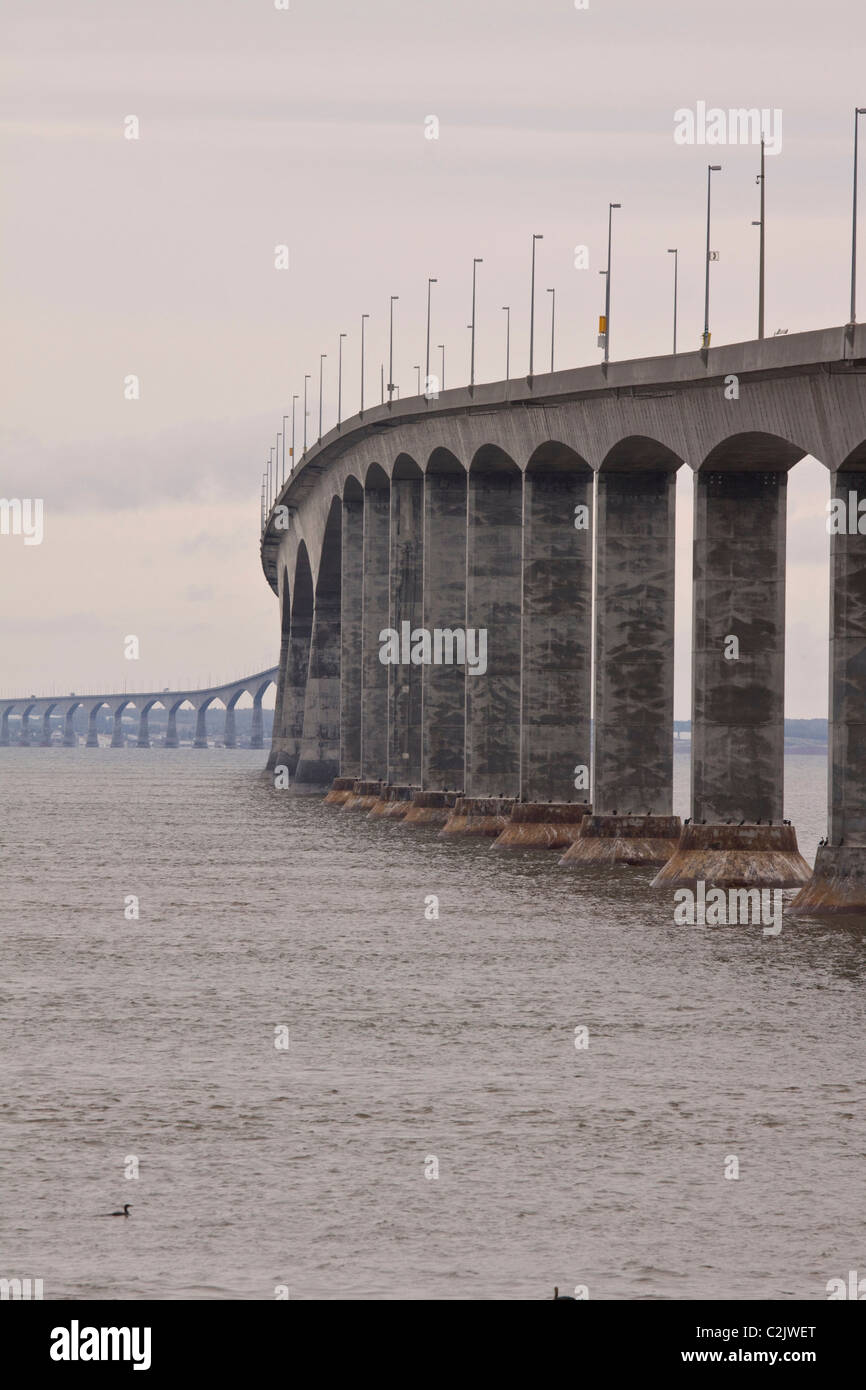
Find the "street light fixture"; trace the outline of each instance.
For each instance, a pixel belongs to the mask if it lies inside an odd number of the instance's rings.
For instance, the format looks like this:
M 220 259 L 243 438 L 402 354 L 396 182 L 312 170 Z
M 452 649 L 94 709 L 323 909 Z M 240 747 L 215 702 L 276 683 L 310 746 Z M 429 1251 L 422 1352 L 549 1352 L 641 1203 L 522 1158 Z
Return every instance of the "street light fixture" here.
M 323 374 L 323 362 L 328 355 L 324 353 L 320 353 L 320 372 L 319 395 L 319 425 L 318 442 L 321 443 L 322 431 L 322 396 Z
M 759 249 L 759 282 L 758 305 L 758 339 L 764 339 L 764 297 L 765 275 L 765 143 L 762 131 L 761 142 L 761 150 L 760 173 L 756 177 L 756 182 L 760 184 L 760 219 L 751 223 L 760 228 Z
M 290 469 L 293 471 L 295 459 L 295 403 L 299 397 L 298 394 L 293 394 L 292 399 L 292 442 L 290 458 Z
M 361 319 L 361 347 L 360 370 L 360 409 L 359 413 L 363 416 L 364 402 L 364 365 L 365 361 L 364 354 L 364 344 L 365 320 L 369 318 L 369 314 L 362 312 Z
M 552 298 L 551 305 L 551 351 L 550 368 L 552 374 L 554 370 L 554 353 L 555 331 L 555 288 L 548 288 L 547 292 L 551 294 Z
M 425 384 L 425 391 L 429 383 L 430 371 L 430 335 L 431 313 L 431 287 L 433 283 L 439 283 L 436 277 L 428 277 L 427 290 L 427 310 L 426 333 Z M 420 385 L 418 394 L 420 395 Z
M 416 382 L 417 388 L 417 395 L 420 396 L 421 394 L 420 379 L 420 373 L 421 371 L 420 364 L 416 364 L 413 368 L 417 374 Z
M 307 418 L 308 414 L 307 395 L 307 384 L 311 377 L 311 374 L 305 374 L 304 379 L 304 420 L 303 443 L 303 451 L 305 456 L 307 450 Z
M 443 344 L 436 345 L 441 352 L 441 376 L 440 389 L 445 390 L 445 345 Z
M 610 309 L 611 287 L 611 263 L 612 241 L 612 210 L 622 208 L 619 203 L 609 203 L 608 254 L 606 276 L 605 315 L 604 348 L 604 362 L 607 363 L 609 359 L 610 337 Z
M 668 248 L 668 254 L 674 254 L 674 280 L 673 303 L 673 354 L 676 355 L 677 349 L 677 300 L 678 278 L 678 248 Z
M 394 302 L 398 300 L 399 296 L 392 295 L 390 298 L 390 319 L 389 342 L 389 377 L 388 388 L 389 406 L 393 398 L 394 383 L 393 385 L 393 308 Z
M 858 120 L 859 116 L 866 113 L 866 108 L 855 108 L 854 137 L 854 166 L 853 189 L 852 238 L 851 281 L 851 298 L 850 321 L 853 325 L 856 321 L 856 259 L 857 237 L 857 176 L 858 154 Z
M 705 318 L 702 347 L 707 350 L 710 344 L 709 321 L 709 296 L 710 262 L 712 257 L 717 259 L 717 255 L 710 250 L 710 218 L 711 196 L 711 174 L 721 170 L 721 166 L 708 165 L 707 186 L 707 222 L 706 245 L 705 292 Z
M 506 381 L 510 376 L 510 306 L 502 306 L 503 311 L 506 312 Z
M 474 388 L 475 362 L 475 330 L 476 308 L 476 269 L 478 264 L 483 263 L 483 258 L 473 258 L 472 295 L 471 347 L 470 362 L 470 389 Z
M 342 369 L 342 340 L 347 337 L 347 332 L 340 332 L 338 342 L 338 390 L 337 413 L 337 426 L 339 430 L 341 422 L 341 391 Z
M 536 241 L 544 238 L 542 234 L 532 234 L 532 254 L 531 287 L 530 328 L 529 367 L 529 374 L 530 380 L 533 375 L 534 353 L 534 314 L 535 300 L 534 296 L 535 288 L 535 263 Z
M 283 428 L 282 433 L 283 440 L 282 451 L 282 467 L 281 472 L 283 485 L 285 482 L 285 457 L 286 435 L 286 422 L 288 418 L 288 414 L 284 414 L 282 417 L 282 424 Z

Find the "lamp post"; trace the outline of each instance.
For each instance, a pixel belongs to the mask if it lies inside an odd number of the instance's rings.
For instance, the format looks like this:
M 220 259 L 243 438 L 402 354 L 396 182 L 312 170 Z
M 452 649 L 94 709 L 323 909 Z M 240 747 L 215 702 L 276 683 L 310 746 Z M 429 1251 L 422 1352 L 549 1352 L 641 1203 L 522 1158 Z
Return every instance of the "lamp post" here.
M 283 440 L 282 451 L 282 467 L 281 472 L 283 485 L 285 482 L 285 456 L 286 434 L 286 422 L 288 418 L 288 414 L 284 414 L 282 417 L 282 424 L 283 428 L 282 433 Z
M 470 365 L 470 389 L 474 388 L 475 362 L 475 330 L 476 308 L 476 269 L 478 264 L 483 263 L 483 258 L 473 258 L 472 297 L 471 336 Z
M 668 248 L 668 254 L 674 254 L 674 280 L 673 303 L 673 354 L 676 355 L 677 349 L 677 298 L 678 276 L 678 248 Z
M 853 188 L 852 237 L 851 280 L 851 296 L 850 319 L 851 324 L 856 323 L 856 260 L 857 238 L 857 176 L 858 154 L 858 119 L 861 114 L 866 114 L 866 108 L 855 108 L 854 133 L 854 165 Z
M 604 358 L 605 364 L 609 359 L 610 337 L 610 313 L 611 279 L 612 228 L 612 211 L 621 207 L 619 203 L 609 203 L 608 253 L 606 278 L 605 315 L 605 333 Z
M 427 309 L 426 332 L 425 391 L 429 383 L 430 371 L 430 337 L 431 315 L 431 287 L 433 283 L 439 283 L 436 277 L 428 277 L 427 290 Z
M 269 509 L 272 504 L 274 493 L 274 446 L 271 446 L 269 460 L 269 470 L 268 474 L 269 484 Z
M 503 311 L 506 312 L 506 380 L 508 380 L 510 375 L 510 306 L 502 306 Z
M 328 355 L 324 353 L 320 353 L 320 371 L 319 394 L 319 421 L 318 442 L 321 443 L 322 431 L 322 398 L 323 376 L 323 362 Z
M 445 390 L 445 344 L 439 344 L 438 347 L 441 352 L 441 378 L 440 389 Z
M 551 374 L 554 370 L 555 313 L 555 288 L 548 288 L 547 292 L 551 294 L 552 298 L 551 303 L 551 353 L 550 366 Z
M 364 402 L 364 367 L 365 363 L 364 352 L 364 343 L 365 321 L 370 315 L 366 313 L 362 313 L 361 318 L 361 344 L 360 367 L 360 409 L 359 413 L 363 416 Z
M 389 405 L 392 402 L 394 386 L 393 381 L 393 308 L 394 302 L 398 300 L 399 296 L 392 295 L 390 298 L 390 318 L 389 341 L 389 374 L 388 391 Z
M 529 372 L 530 379 L 533 375 L 534 353 L 534 337 L 535 275 L 535 261 L 536 241 L 544 238 L 542 234 L 532 234 L 532 241 L 531 295 L 530 318 Z
M 710 274 L 709 270 L 711 257 L 710 244 L 711 181 L 712 172 L 720 171 L 721 166 L 708 165 L 707 188 L 707 215 L 706 248 L 705 291 L 705 318 L 702 348 L 708 349 L 710 341 L 709 326 L 709 286 Z
M 765 144 L 762 132 L 761 143 L 761 151 L 760 172 L 756 177 L 756 181 L 760 186 L 760 219 L 752 221 L 752 225 L 760 227 L 759 246 L 759 277 L 758 300 L 758 339 L 764 339 L 764 295 L 765 273 Z
M 341 391 L 342 369 L 342 340 L 347 337 L 347 332 L 340 332 L 338 342 L 338 391 L 337 414 L 337 426 L 339 430 L 341 422 Z
M 275 474 L 275 496 L 277 495 L 279 487 L 279 480 L 278 478 L 280 466 L 280 446 L 281 432 L 277 432 L 276 439 Z
M 299 397 L 296 393 L 292 397 L 292 443 L 290 459 L 291 459 L 291 468 L 293 471 L 295 459 L 295 403 Z
M 304 419 L 303 442 L 303 453 L 306 454 L 307 450 L 307 418 L 308 414 L 307 395 L 307 384 L 310 379 L 310 374 L 305 374 L 304 379 Z

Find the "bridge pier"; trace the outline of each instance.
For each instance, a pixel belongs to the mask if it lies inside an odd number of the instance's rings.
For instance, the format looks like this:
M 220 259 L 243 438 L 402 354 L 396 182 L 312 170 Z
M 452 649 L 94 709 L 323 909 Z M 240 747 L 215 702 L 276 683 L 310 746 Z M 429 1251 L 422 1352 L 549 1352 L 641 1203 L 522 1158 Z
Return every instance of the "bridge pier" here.
M 0 716 L 0 746 L 9 746 L 10 742 L 8 719 L 13 707 L 7 707 L 2 712 L 2 716 Z
M 389 589 L 389 626 L 399 635 L 402 657 L 404 624 L 411 640 L 411 634 L 423 621 L 423 528 L 424 512 L 423 479 L 420 469 L 409 460 L 400 460 L 395 467 L 390 493 Z M 420 786 L 422 765 L 422 665 L 410 663 L 387 665 L 388 697 L 388 781 L 392 784 Z
M 341 502 L 336 498 L 332 504 L 326 529 L 315 592 L 308 675 L 306 682 L 302 744 L 294 779 L 295 785 L 310 790 L 328 788 L 339 772 L 340 745 L 341 593 Z
M 388 667 L 380 661 L 380 632 L 388 627 L 389 612 L 390 492 L 386 475 L 372 465 L 364 494 L 362 612 L 361 776 L 365 781 L 386 780 L 388 764 L 387 736 L 388 724 Z
M 40 744 L 41 747 L 51 747 L 51 709 L 45 711 L 42 723 L 42 732 Z
M 196 714 L 196 725 L 193 743 L 193 748 L 198 749 L 205 749 L 208 747 L 207 736 L 207 705 L 204 704 L 198 707 Z
M 263 736 L 263 719 L 262 704 L 263 692 L 258 692 L 253 700 L 250 747 L 254 749 L 262 749 L 264 745 Z
M 122 727 L 122 718 L 125 706 L 120 706 L 114 710 L 113 717 L 113 729 L 110 747 L 115 748 L 123 747 L 125 742 Z
M 88 748 L 98 748 L 99 744 L 98 740 L 97 725 L 98 714 L 101 706 L 97 705 L 92 708 L 89 712 L 88 721 L 88 729 L 85 746 Z
M 141 709 L 139 716 L 139 726 L 136 746 L 139 748 L 145 748 L 149 749 L 151 746 L 149 737 L 148 716 L 148 709 L 145 707 Z
M 830 630 L 830 689 L 828 815 L 827 843 L 818 848 L 813 873 L 789 909 L 795 915 L 811 916 L 840 913 L 866 914 L 866 535 L 848 533 L 847 529 L 831 533 Z M 840 469 L 831 477 L 831 497 L 842 502 L 846 519 L 850 514 L 850 494 L 855 493 L 853 514 L 857 516 L 857 503 L 866 497 L 866 471 L 859 467 Z
M 77 746 L 78 738 L 74 728 L 74 716 L 76 711 L 79 706 L 75 705 L 68 708 L 65 715 L 64 724 L 63 746 L 68 747 L 73 747 Z
M 177 715 L 178 707 L 176 706 L 168 709 L 165 741 L 164 746 L 167 748 L 179 748 L 179 743 L 177 728 Z
M 223 742 L 225 747 L 234 749 L 237 745 L 236 734 L 235 706 L 231 704 L 227 704 L 225 709 L 224 730 Z
M 520 790 L 521 569 L 522 545 L 522 475 L 515 465 L 498 450 L 485 450 L 477 457 L 469 474 L 467 532 L 466 641 L 468 658 L 471 628 L 475 632 L 475 653 L 480 656 L 482 632 L 486 643 L 486 669 L 466 667 L 465 796 L 517 798 Z
M 361 770 L 362 639 L 363 546 L 364 526 L 364 494 L 356 483 L 352 488 L 348 484 L 343 501 L 341 543 L 341 590 L 340 667 L 341 677 L 340 708 L 340 772 L 343 779 L 360 779 Z
M 616 833 L 595 836 L 592 849 L 567 851 L 568 863 L 609 862 L 664 863 L 676 841 L 647 834 L 647 819 L 672 817 L 675 510 L 676 471 L 680 460 L 625 443 L 615 457 L 607 462 L 597 477 L 596 646 L 596 704 L 594 742 L 593 824 L 615 820 Z
M 798 852 L 794 827 L 782 827 L 784 775 L 785 544 L 787 472 L 730 468 L 702 470 L 695 475 L 693 582 L 692 826 L 685 826 L 678 851 L 655 878 L 656 887 L 704 881 L 720 886 L 790 887 L 805 884 L 810 870 Z
M 422 624 L 428 632 L 462 627 L 466 617 L 467 474 L 456 458 L 444 452 L 430 460 L 424 484 L 424 542 L 423 547 Z M 432 791 L 464 788 L 466 670 L 463 665 L 430 663 L 421 667 L 423 722 L 421 733 L 422 757 L 421 787 Z

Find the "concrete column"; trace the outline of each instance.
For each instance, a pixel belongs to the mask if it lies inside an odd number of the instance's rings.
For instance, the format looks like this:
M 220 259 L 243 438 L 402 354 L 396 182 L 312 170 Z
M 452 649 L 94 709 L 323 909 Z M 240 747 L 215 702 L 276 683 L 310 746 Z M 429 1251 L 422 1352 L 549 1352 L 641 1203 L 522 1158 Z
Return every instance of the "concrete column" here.
M 100 706 L 95 706 L 89 711 L 88 728 L 85 747 L 94 748 L 99 746 L 98 741 L 97 722 Z
M 275 705 L 272 729 L 271 747 L 266 765 L 268 769 L 287 764 L 289 736 L 286 719 L 287 703 L 287 678 L 291 632 L 291 595 L 287 572 L 284 566 L 283 573 L 283 581 L 280 588 L 281 622 L 281 640 Z
M 387 723 L 388 669 L 380 660 L 380 632 L 389 626 L 389 488 L 368 487 L 365 491 L 363 535 L 361 756 L 361 774 L 363 779 L 385 779 L 387 772 Z
M 63 744 L 67 747 L 75 747 L 77 744 L 77 735 L 74 728 L 74 717 L 76 710 L 80 706 L 76 705 L 67 709 L 64 721 L 64 733 Z
M 361 675 L 362 641 L 363 532 L 364 510 L 363 495 L 344 497 L 342 514 L 341 605 L 341 695 L 340 728 L 341 732 L 340 771 L 343 777 L 361 778 Z
M 295 774 L 303 743 L 305 698 L 309 667 L 313 612 L 312 582 L 308 570 L 296 584 L 292 612 L 284 695 L 284 731 L 283 749 L 276 762 L 287 767 L 290 777 Z
M 601 470 L 597 482 L 596 650 L 593 809 L 596 814 L 670 815 L 672 804 L 675 472 L 652 468 L 632 471 Z
M 592 515 L 592 475 L 587 467 L 579 471 L 558 472 L 530 471 L 525 475 L 522 648 L 521 797 L 528 802 L 589 802 L 588 782 L 581 791 L 575 789 L 575 767 L 590 767 L 591 643 L 592 605 L 592 532 L 590 526 L 575 528 Z
M 207 710 L 207 706 L 203 704 L 197 709 L 196 726 L 193 747 L 199 749 L 207 749 L 207 723 L 206 718 Z
M 140 748 L 151 748 L 149 736 L 148 717 L 148 712 L 147 708 L 143 708 L 140 713 L 139 718 L 139 726 L 136 746 Z
M 226 748 L 236 748 L 235 706 L 227 704 L 225 712 L 224 731 L 224 737 L 223 741 Z
M 250 747 L 256 749 L 263 749 L 263 727 L 262 704 L 263 692 L 259 692 L 254 698 L 251 723 L 251 736 Z
M 451 630 L 464 627 L 466 608 L 466 534 L 467 478 L 464 469 L 455 462 L 453 472 L 427 471 L 424 484 L 425 531 L 423 548 L 422 625 L 430 632 L 437 628 Z M 422 665 L 422 786 L 428 790 L 464 789 L 466 667 L 459 664 Z
M 8 720 L 13 707 L 8 707 L 2 711 L 0 718 L 0 746 L 9 746 L 10 741 Z
M 177 748 L 179 744 L 177 729 L 177 706 L 168 710 L 165 744 L 165 748 Z
M 840 470 L 832 475 L 830 618 L 830 683 L 828 817 L 827 843 L 818 848 L 812 879 L 792 903 L 791 912 L 809 916 L 841 912 L 866 913 L 866 534 L 861 534 L 860 525 L 866 529 L 866 518 L 858 516 L 858 507 L 866 498 L 866 470 Z
M 785 472 L 698 472 L 694 481 L 692 787 L 692 818 L 695 823 L 781 822 L 783 815 L 785 604 L 785 537 L 787 476 Z
M 123 706 L 115 709 L 113 715 L 113 729 L 111 743 L 111 747 L 124 747 L 124 740 L 122 728 L 122 718 L 124 710 Z
M 340 595 L 338 586 L 317 594 L 313 619 L 309 670 L 306 685 L 303 738 L 294 780 L 296 784 L 314 788 L 327 788 L 339 773 L 340 740 Z
M 393 477 L 391 486 L 390 529 L 390 626 L 403 638 L 404 628 L 410 634 L 423 623 L 422 587 L 423 581 L 423 479 L 419 471 L 417 477 Z M 388 692 L 388 760 L 387 779 L 390 783 L 420 787 L 422 756 L 422 666 L 411 663 L 387 666 Z
M 466 671 L 466 758 L 465 793 L 467 797 L 516 797 L 519 793 L 520 769 L 521 592 L 523 479 L 518 470 L 502 468 L 491 471 L 475 468 L 470 472 L 468 489 L 466 627 L 486 631 L 486 671 L 473 674 L 468 664 Z
M 47 710 L 43 715 L 42 728 L 42 732 L 40 746 L 47 747 L 51 747 L 51 711 Z

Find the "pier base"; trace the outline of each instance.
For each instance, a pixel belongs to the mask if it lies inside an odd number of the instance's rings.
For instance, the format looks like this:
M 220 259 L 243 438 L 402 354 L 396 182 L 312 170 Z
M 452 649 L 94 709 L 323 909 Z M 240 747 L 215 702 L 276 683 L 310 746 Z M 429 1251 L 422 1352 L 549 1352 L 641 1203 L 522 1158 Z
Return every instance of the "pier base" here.
M 518 802 L 514 805 L 510 819 L 494 843 L 495 848 L 565 849 L 579 837 L 583 818 L 591 814 L 592 806 L 588 803 L 568 803 Z
M 681 822 L 679 816 L 633 815 L 611 815 L 587 815 L 582 822 L 580 835 L 562 857 L 560 863 L 572 865 L 607 864 L 614 863 L 632 865 L 665 865 L 675 852 L 680 838 Z
M 794 915 L 811 916 L 846 913 L 866 915 L 866 846 L 827 846 L 818 847 L 812 879 L 803 887 L 788 909 Z
M 412 804 L 412 798 L 419 788 L 408 785 L 388 785 L 383 787 L 379 798 L 368 814 L 368 819 L 402 819 L 408 812 Z
M 329 790 L 323 800 L 323 804 L 342 806 L 353 791 L 354 786 L 357 779 L 349 777 L 339 777 L 334 779 Z
M 460 793 L 456 791 L 421 791 L 414 794 L 412 804 L 399 824 L 415 826 L 444 826 L 449 819 Z
M 515 803 L 513 799 L 489 797 L 461 797 L 456 800 L 452 813 L 440 832 L 444 836 L 459 835 L 481 837 L 497 837 L 507 824 Z
M 754 887 L 781 888 L 800 887 L 809 882 L 811 875 L 808 865 L 799 852 L 795 827 L 783 825 L 690 825 L 684 826 L 674 853 L 653 881 L 652 887 L 694 885 L 698 880 L 722 887 Z
M 344 811 L 350 810 L 368 811 L 378 799 L 383 785 L 380 781 L 355 780 L 352 789 L 340 808 Z

